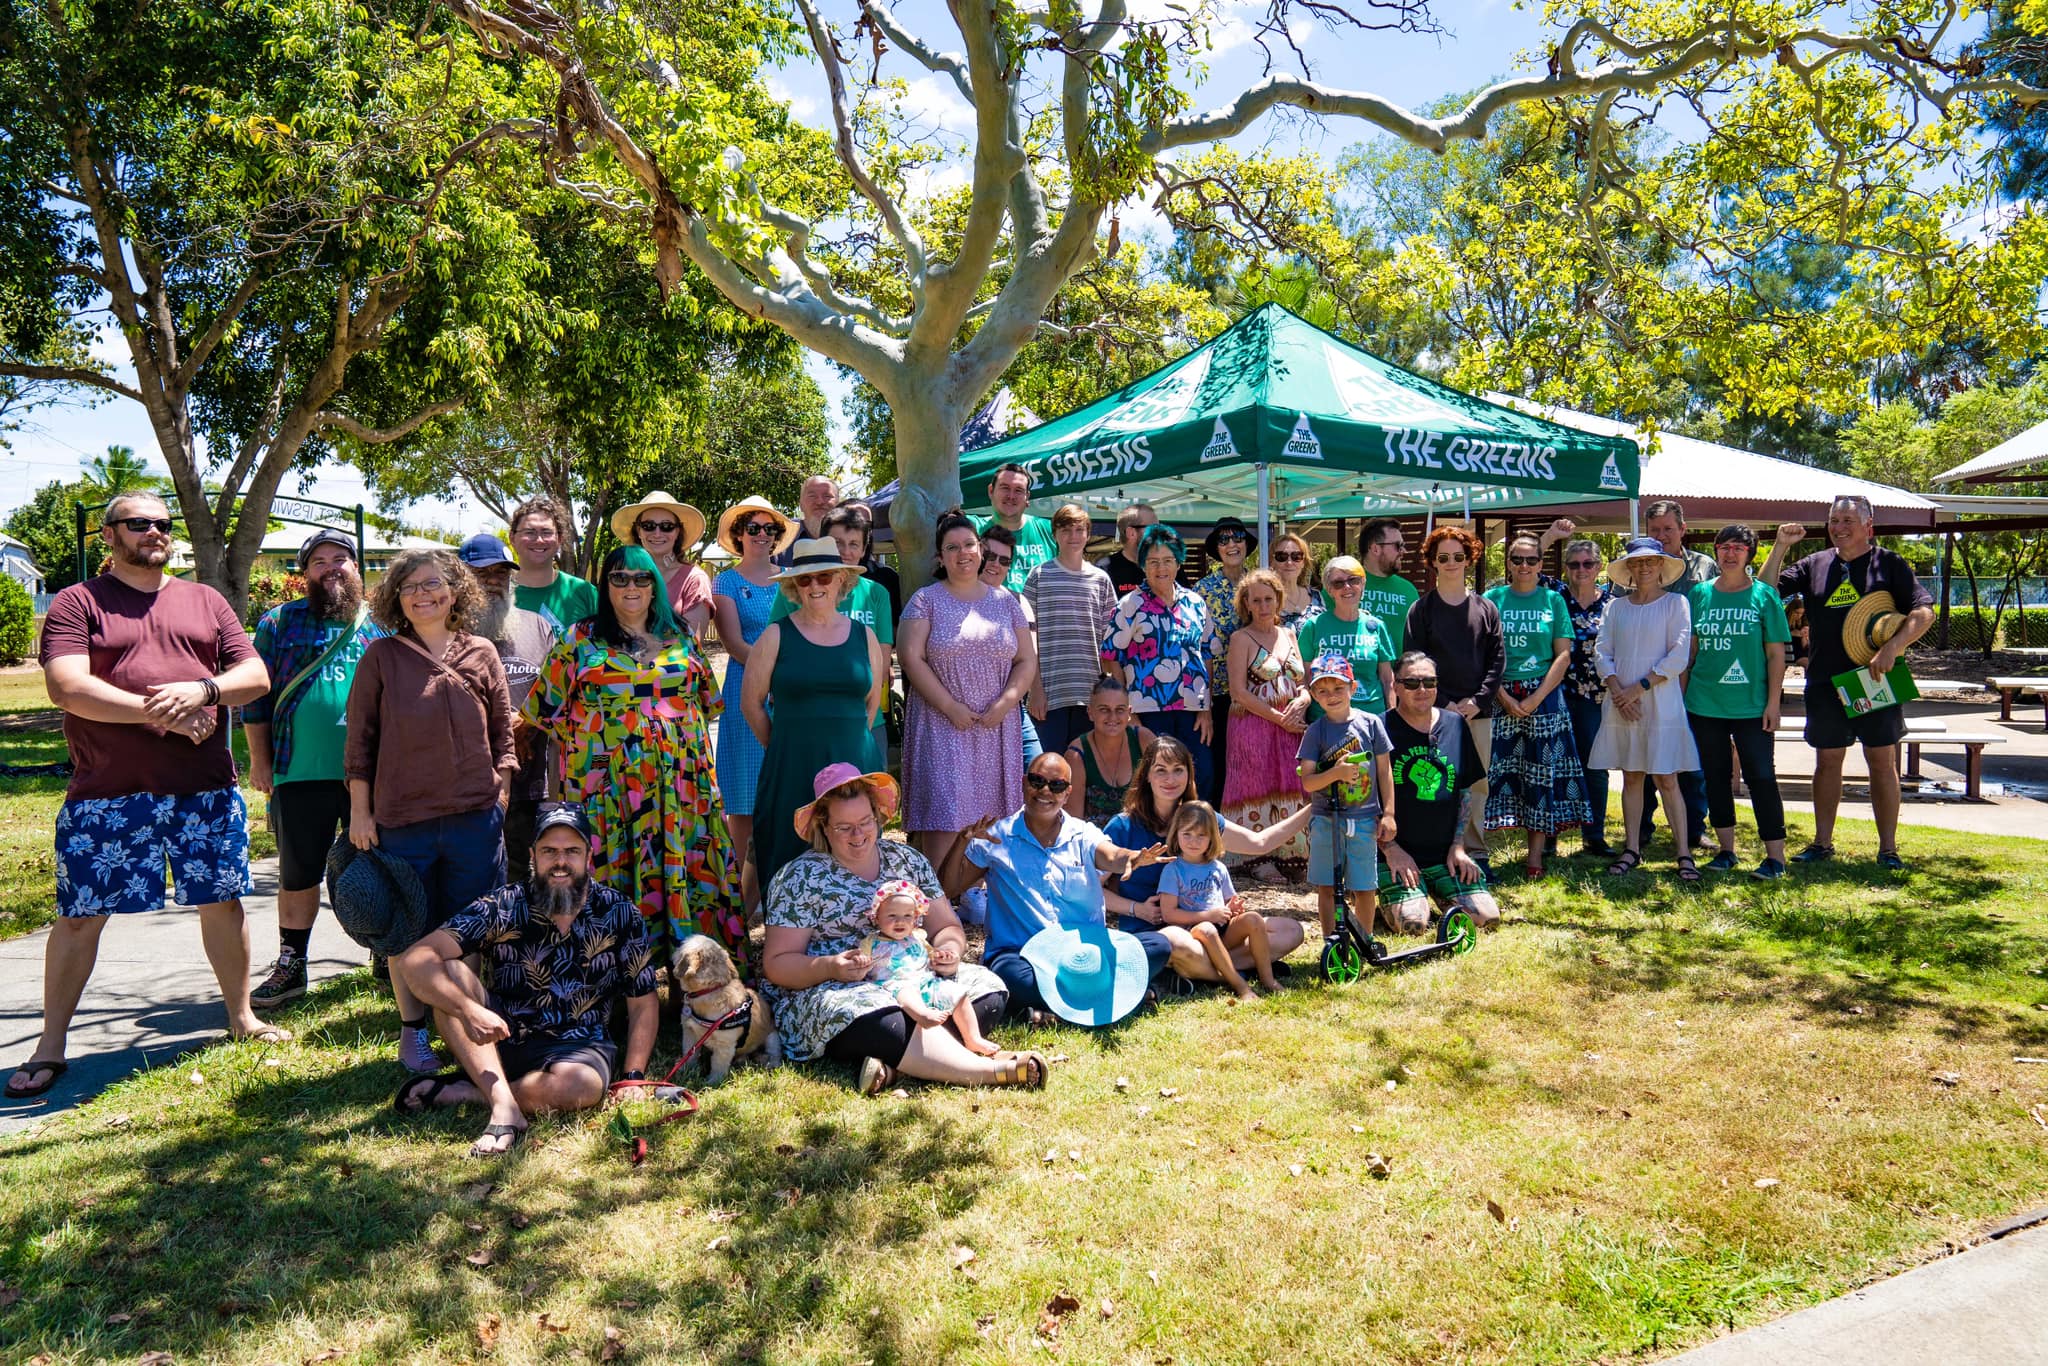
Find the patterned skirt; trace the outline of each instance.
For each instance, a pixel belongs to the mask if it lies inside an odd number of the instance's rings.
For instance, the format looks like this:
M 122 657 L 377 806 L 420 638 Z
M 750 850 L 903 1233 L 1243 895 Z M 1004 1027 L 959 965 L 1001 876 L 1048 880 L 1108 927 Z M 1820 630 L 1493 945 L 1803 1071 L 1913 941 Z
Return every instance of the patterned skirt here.
M 1547 834 L 1588 823 L 1592 818 L 1581 764 L 1562 690 L 1554 689 L 1530 717 L 1518 718 L 1498 711 L 1493 719 L 1490 764 L 1486 775 L 1489 786 L 1483 821 L 1487 830 L 1517 828 Z M 1505 690 L 1521 701 L 1540 688 L 1540 680 L 1504 683 Z
M 1227 738 L 1228 753 L 1223 794 L 1223 818 L 1260 833 L 1293 815 L 1305 800 L 1297 772 L 1299 737 L 1253 713 L 1238 709 L 1231 717 Z M 1307 859 L 1305 830 L 1270 856 L 1279 859 Z

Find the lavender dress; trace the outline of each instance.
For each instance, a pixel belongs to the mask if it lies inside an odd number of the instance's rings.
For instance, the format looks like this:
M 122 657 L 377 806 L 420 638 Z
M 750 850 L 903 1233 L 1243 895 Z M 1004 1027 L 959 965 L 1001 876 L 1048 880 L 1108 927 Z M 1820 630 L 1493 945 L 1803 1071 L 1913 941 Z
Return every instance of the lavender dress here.
M 1013 710 L 1000 729 L 959 731 L 912 687 L 909 691 L 903 753 L 905 785 L 903 825 L 909 831 L 962 831 L 983 816 L 1002 817 L 1018 811 L 1024 802 L 1021 712 Z M 939 582 L 917 591 L 905 606 L 902 621 L 928 620 L 931 624 L 924 657 L 948 694 L 979 713 L 1001 695 L 1028 625 L 1018 598 L 1003 588 L 984 588 L 981 598 L 964 603 Z

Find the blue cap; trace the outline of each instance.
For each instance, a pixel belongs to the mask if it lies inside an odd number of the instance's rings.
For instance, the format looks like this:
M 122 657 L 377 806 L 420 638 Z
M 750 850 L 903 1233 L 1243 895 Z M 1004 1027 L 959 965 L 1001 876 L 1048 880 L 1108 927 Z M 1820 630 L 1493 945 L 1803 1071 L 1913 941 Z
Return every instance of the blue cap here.
M 481 532 L 471 536 L 464 541 L 458 551 L 459 558 L 472 569 L 479 569 L 501 565 L 511 565 L 516 563 L 502 542 L 493 533 Z

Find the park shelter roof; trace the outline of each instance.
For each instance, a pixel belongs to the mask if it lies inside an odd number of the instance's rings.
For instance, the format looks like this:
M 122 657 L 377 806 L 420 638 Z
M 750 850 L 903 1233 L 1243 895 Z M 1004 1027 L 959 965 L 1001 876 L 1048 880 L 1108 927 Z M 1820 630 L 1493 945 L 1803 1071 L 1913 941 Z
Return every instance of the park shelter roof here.
M 1940 509 L 1934 501 L 1902 489 L 1816 467 L 1669 432 L 1655 434 L 1656 449 L 1642 464 L 1639 497 L 1645 501 L 1668 497 L 1682 502 L 1688 523 L 1698 530 L 1725 521 L 1823 523 L 1832 500 L 1843 493 L 1859 493 L 1870 500 L 1878 527 L 1888 531 L 1932 530 Z M 1584 431 L 1631 438 L 1647 449 L 1652 445 L 1649 434 L 1627 423 L 1566 408 L 1542 405 L 1492 392 L 1487 397 L 1499 403 L 1519 403 L 1556 421 Z
M 1937 476 L 1936 483 L 1961 482 L 1990 482 L 2006 475 L 2016 479 L 2025 477 L 2013 473 L 2034 465 L 2048 463 L 2048 419 L 1970 460 Z
M 963 506 L 985 506 L 985 488 L 998 465 L 1015 461 L 1035 470 L 1035 504 L 1042 510 L 1074 498 L 1108 512 L 1144 498 L 1170 521 L 1198 524 L 1252 511 L 1260 465 L 1270 469 L 1273 515 L 1295 519 L 1449 511 L 1469 501 L 1474 512 L 1567 505 L 1635 494 L 1638 449 L 1628 437 L 1579 430 L 1461 393 L 1367 353 L 1276 305 L 1268 303 L 1197 349 L 1090 405 L 967 455 L 960 470 Z

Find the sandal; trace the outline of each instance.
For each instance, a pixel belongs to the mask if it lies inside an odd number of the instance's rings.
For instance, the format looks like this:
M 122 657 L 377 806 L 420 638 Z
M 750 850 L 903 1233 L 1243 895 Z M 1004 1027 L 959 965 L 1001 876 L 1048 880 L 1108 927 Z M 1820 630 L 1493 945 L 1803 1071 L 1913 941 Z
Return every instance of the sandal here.
M 1626 875 L 1635 870 L 1641 863 L 1641 854 L 1636 849 L 1624 849 L 1621 853 L 1605 870 L 1605 876 L 1618 877 Z
M 1702 875 L 1691 854 L 1680 855 L 1676 860 L 1679 880 L 1687 884 L 1699 884 L 1702 880 Z
M 405 1115 L 420 1115 L 438 1107 L 438 1097 L 454 1085 L 468 1080 L 466 1074 L 458 1071 L 411 1077 L 398 1088 L 393 1099 L 393 1108 L 397 1113 Z
M 517 1149 L 527 1133 L 528 1125 L 492 1124 L 487 1126 L 468 1151 L 468 1156 L 473 1159 L 482 1160 L 507 1156 Z M 485 1149 L 480 1146 L 486 1139 L 508 1137 L 513 1140 L 503 1149 Z
M 1001 1060 L 1002 1066 L 995 1078 L 995 1084 L 1006 1086 L 1023 1086 L 1029 1089 L 1043 1089 L 1049 1077 L 1049 1065 L 1042 1055 L 1034 1051 L 1013 1053 Z
M 858 1093 L 865 1097 L 873 1097 L 888 1089 L 896 1079 L 895 1069 L 874 1057 L 870 1056 L 863 1059 L 857 1085 Z
M 40 1084 L 16 1085 L 10 1080 L 4 1091 L 5 1098 L 13 1100 L 31 1099 L 47 1093 L 69 1069 L 68 1060 L 52 1060 L 32 1059 L 17 1067 L 16 1072 L 28 1072 L 32 1078 L 36 1072 L 47 1071 L 50 1075 Z
M 1523 869 L 1524 880 L 1530 882 L 1542 880 L 1546 874 L 1545 865 L 1525 862 Z

